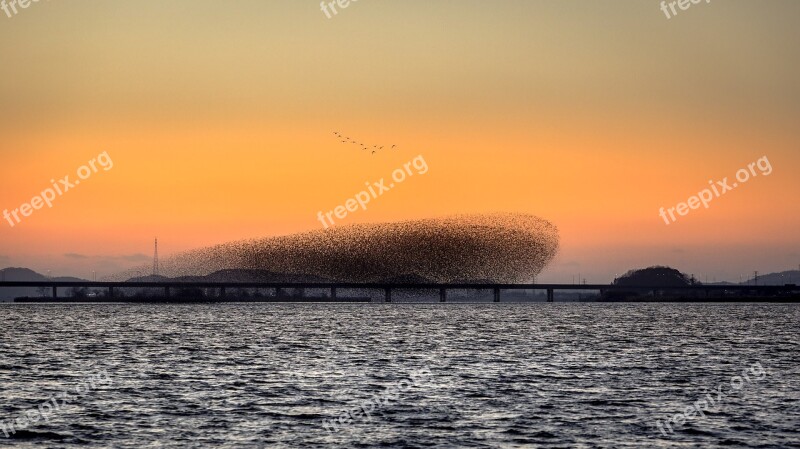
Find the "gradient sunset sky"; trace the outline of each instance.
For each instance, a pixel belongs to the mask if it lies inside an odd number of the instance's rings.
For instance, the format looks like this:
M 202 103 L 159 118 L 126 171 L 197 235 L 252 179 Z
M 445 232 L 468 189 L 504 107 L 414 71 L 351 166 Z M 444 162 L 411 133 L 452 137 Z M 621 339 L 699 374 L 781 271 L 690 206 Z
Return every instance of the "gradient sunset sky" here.
M 631 268 L 662 264 L 708 279 L 739 281 L 739 275 L 795 269 L 800 265 L 800 26 L 800 2 L 793 0 L 701 2 L 667 20 L 657 1 L 415 0 L 359 0 L 328 20 L 317 1 L 238 0 L 104 1 L 69 0 L 33 3 L 10 19 L 0 10 L 0 210 L 17 208 L 59 179 L 106 150 L 114 163 L 12 228 L 5 219 L 0 226 L 0 266 L 23 266 L 45 273 L 97 278 L 150 261 L 154 236 L 159 236 L 160 256 L 227 241 L 321 229 L 317 211 L 328 211 L 419 154 L 425 158 L 430 172 L 410 179 L 340 222 L 344 225 L 484 212 L 524 212 L 547 218 L 560 228 L 562 251 L 540 280 L 567 283 L 579 272 L 591 282 L 606 282 Z M 766 155 L 774 172 L 755 178 L 668 226 L 658 214 L 660 207 L 672 207 Z M 334 130 L 366 143 L 401 147 L 375 156 L 335 139 Z

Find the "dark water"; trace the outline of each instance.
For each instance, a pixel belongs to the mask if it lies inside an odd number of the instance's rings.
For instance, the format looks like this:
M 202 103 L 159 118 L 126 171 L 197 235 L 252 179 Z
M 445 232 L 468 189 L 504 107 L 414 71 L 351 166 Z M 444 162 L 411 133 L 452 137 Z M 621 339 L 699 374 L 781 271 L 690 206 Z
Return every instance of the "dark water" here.
M 0 424 L 9 422 L 56 396 L 56 400 L 29 415 L 38 421 L 6 438 L 0 429 L 0 447 L 76 447 L 86 445 L 121 448 L 176 447 L 504 447 L 622 448 L 659 447 L 800 447 L 800 348 L 797 343 L 800 308 L 796 305 L 549 304 L 405 305 L 224 304 L 220 305 L 0 305 Z M 713 392 L 716 405 L 697 406 L 683 424 L 672 422 L 673 433 L 666 436 L 655 427 Z M 322 423 L 364 404 L 330 431 Z M 715 398 L 721 386 L 726 397 Z M 66 391 L 69 402 L 58 403 Z

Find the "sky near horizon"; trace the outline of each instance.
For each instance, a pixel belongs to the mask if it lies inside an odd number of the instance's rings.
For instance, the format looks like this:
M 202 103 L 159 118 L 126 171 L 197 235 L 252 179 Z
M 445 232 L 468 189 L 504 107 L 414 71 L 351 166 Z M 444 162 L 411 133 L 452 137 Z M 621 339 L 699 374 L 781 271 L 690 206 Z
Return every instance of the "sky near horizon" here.
M 476 1 L 359 0 L 328 19 L 316 1 L 103 1 L 36 2 L 11 17 L 0 12 L 0 211 L 18 208 L 48 187 L 105 151 L 113 162 L 12 227 L 5 218 L 0 223 L 0 266 L 25 266 L 43 273 L 97 278 L 151 261 L 153 238 L 158 235 L 160 257 L 223 242 L 321 229 L 316 212 L 328 212 L 417 156 L 423 156 L 429 171 L 410 177 L 335 226 L 471 213 L 514 212 L 535 214 L 554 223 L 561 232 L 561 253 L 539 280 L 567 283 L 579 273 L 590 282 L 605 282 L 630 269 L 659 264 L 710 279 L 738 281 L 740 276 L 793 269 L 800 265 L 800 130 L 800 3 L 794 0 L 702 2 L 667 20 L 657 1 Z M 766 156 L 772 171 L 767 175 L 757 167 L 747 182 L 667 225 L 658 212 L 687 201 L 714 181 L 734 180 L 737 171 Z M 363 143 L 400 147 L 373 155 L 333 136 L 334 130 Z

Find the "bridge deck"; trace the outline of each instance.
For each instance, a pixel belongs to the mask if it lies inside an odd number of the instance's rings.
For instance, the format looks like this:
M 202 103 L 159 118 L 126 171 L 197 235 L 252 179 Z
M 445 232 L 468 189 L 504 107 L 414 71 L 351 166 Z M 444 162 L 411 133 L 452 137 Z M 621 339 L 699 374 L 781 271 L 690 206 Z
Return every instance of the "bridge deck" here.
M 219 289 L 218 300 L 226 298 L 226 289 L 275 289 L 275 298 L 281 297 L 280 291 L 286 289 L 325 289 L 331 292 L 330 301 L 336 301 L 338 289 L 383 290 L 386 303 L 392 301 L 392 292 L 396 290 L 418 290 L 439 291 L 440 302 L 446 302 L 448 290 L 492 290 L 494 302 L 501 302 L 501 290 L 546 290 L 548 302 L 554 302 L 555 291 L 598 291 L 602 293 L 613 291 L 651 291 L 655 293 L 667 291 L 686 293 L 690 292 L 703 293 L 707 296 L 712 292 L 760 295 L 797 294 L 800 290 L 796 285 L 773 286 L 743 285 L 697 285 L 669 287 L 658 285 L 639 286 L 633 287 L 614 284 L 511 284 L 429 283 L 353 283 L 331 282 L 309 283 L 259 282 L 180 282 L 176 281 L 156 282 L 38 281 L 0 281 L 0 288 L 11 287 L 50 288 L 54 299 L 59 301 L 58 288 L 104 288 L 109 292 L 105 300 L 115 298 L 115 289 L 150 289 L 155 288 L 164 289 L 164 300 L 172 299 L 171 290 L 202 289 Z M 353 298 L 341 298 L 343 302 L 351 302 Z

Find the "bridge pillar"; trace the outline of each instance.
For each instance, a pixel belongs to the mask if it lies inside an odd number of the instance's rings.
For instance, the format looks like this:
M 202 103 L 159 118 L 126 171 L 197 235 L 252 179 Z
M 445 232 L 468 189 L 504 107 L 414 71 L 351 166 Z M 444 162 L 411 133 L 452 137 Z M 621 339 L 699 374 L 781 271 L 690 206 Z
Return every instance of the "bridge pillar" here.
M 391 288 L 385 288 L 385 302 L 387 303 L 391 303 L 392 301 Z
M 54 299 L 58 299 L 57 288 L 58 287 L 54 286 L 52 287 L 53 297 Z
M 495 288 L 494 291 L 494 302 L 499 303 L 500 301 L 500 290 L 499 288 Z
M 445 288 L 441 288 L 439 294 L 441 303 L 445 303 L 447 298 L 447 291 Z
M 554 290 L 552 289 L 547 289 L 547 302 L 554 302 Z
M 331 299 L 336 299 L 337 297 L 337 289 L 334 287 L 332 287 L 331 290 Z

